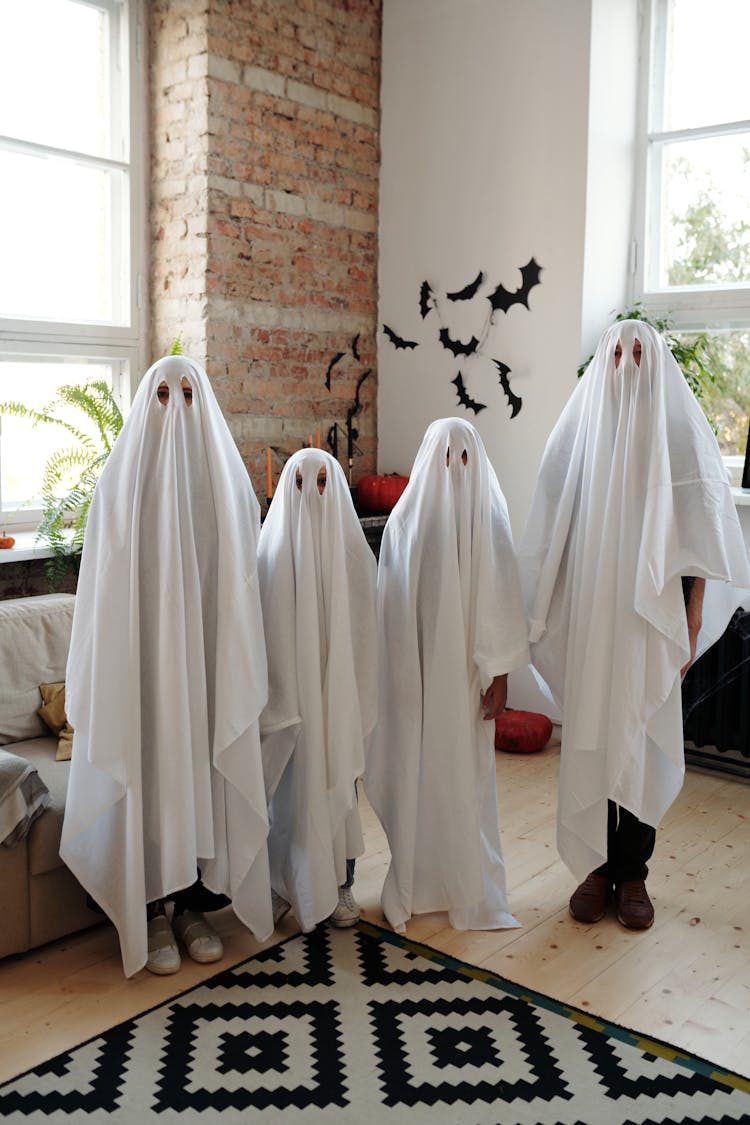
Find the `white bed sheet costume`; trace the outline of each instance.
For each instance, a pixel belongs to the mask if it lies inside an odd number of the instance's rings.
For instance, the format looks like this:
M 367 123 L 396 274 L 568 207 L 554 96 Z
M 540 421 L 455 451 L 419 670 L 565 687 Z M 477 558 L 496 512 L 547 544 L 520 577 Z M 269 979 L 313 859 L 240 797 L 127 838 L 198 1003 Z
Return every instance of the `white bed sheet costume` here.
M 720 636 L 735 608 L 747 600 L 750 575 L 744 541 L 716 439 L 661 334 L 639 321 L 622 321 L 604 332 L 588 369 L 571 396 L 548 440 L 518 557 L 530 621 L 533 663 L 549 687 L 563 715 L 558 810 L 558 846 L 561 857 L 579 881 L 606 861 L 608 798 L 655 828 L 679 792 L 684 776 L 680 672 L 690 655 L 681 574 L 707 578 L 698 655 Z M 643 348 L 638 366 L 633 353 L 636 338 Z M 623 350 L 618 368 L 614 365 L 617 341 Z
M 117 927 L 126 976 L 143 968 L 147 959 L 146 904 L 195 883 L 197 866 L 208 889 L 230 896 L 237 916 L 263 941 L 273 930 L 266 841 L 268 825 L 257 719 L 267 699 L 267 672 L 256 564 L 259 510 L 248 476 L 203 369 L 185 356 L 159 359 L 144 376 L 122 430 L 103 469 L 91 503 L 80 572 L 66 680 L 67 710 L 75 735 L 60 856 Z M 167 404 L 157 400 L 157 388 L 165 381 L 170 391 Z M 184 376 L 192 388 L 192 404 L 186 403 L 181 384 Z
M 508 905 L 495 776 L 494 721 L 482 719 L 480 696 L 496 677 L 528 664 L 527 629 L 506 503 L 478 432 L 465 421 L 449 417 L 430 424 L 417 454 L 408 485 L 388 519 L 382 541 L 378 574 L 378 613 L 380 660 L 380 717 L 364 780 L 367 795 L 386 831 L 392 855 L 382 894 L 383 912 L 393 928 L 402 932 L 413 913 L 446 910 L 454 929 L 517 927 Z
M 377 710 L 376 561 L 355 512 L 345 475 L 338 462 L 324 450 L 309 448 L 296 453 L 286 462 L 260 535 L 258 565 L 268 654 L 269 700 L 261 718 L 262 749 L 271 822 L 268 841 L 272 887 L 289 904 L 305 933 L 332 914 L 338 904 L 338 888 L 346 882 L 346 862 L 364 851 L 354 784 L 364 771 L 365 746 L 375 726 Z M 317 486 L 321 470 L 327 476 L 322 493 Z

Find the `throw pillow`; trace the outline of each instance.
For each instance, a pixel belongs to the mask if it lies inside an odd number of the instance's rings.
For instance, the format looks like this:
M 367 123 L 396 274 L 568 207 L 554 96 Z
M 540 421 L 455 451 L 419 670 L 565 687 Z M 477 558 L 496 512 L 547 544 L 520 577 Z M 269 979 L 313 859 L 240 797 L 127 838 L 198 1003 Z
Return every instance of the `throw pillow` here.
M 37 712 L 52 732 L 58 735 L 58 746 L 56 754 L 56 761 L 66 761 L 71 759 L 72 748 L 73 730 L 68 721 L 65 711 L 65 683 L 58 683 L 40 684 L 39 689 L 44 704 L 36 710 Z

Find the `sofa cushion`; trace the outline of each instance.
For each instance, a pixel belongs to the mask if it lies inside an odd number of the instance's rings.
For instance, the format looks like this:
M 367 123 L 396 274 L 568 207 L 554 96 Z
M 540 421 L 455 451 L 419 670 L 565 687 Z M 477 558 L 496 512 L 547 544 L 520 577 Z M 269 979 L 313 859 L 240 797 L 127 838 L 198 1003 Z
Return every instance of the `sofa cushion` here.
M 43 738 L 25 741 L 13 747 L 13 752 L 23 757 L 34 766 L 50 791 L 50 803 L 44 813 L 36 822 L 27 839 L 29 851 L 29 869 L 31 876 L 51 871 L 63 865 L 59 855 L 59 851 L 70 767 L 70 762 L 56 760 L 57 738 L 48 736 Z
M 42 682 L 64 681 L 75 600 L 72 594 L 50 594 L 0 601 L 0 667 L 3 673 L 0 682 L 0 745 L 38 737 L 46 733 L 46 728 L 37 711 L 41 701 L 39 687 Z

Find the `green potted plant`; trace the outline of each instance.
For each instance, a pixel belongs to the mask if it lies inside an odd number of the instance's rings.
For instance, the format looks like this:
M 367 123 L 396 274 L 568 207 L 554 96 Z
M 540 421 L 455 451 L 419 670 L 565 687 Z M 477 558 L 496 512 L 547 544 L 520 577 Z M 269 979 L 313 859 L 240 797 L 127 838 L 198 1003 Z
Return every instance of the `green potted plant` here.
M 73 440 L 72 444 L 56 451 L 48 458 L 44 469 L 42 485 L 42 518 L 35 538 L 49 547 L 53 553 L 46 566 L 50 589 L 55 589 L 69 568 L 77 569 L 91 497 L 101 469 L 123 425 L 122 414 L 109 386 L 102 380 L 87 383 L 60 386 L 54 398 L 40 410 L 34 410 L 17 401 L 0 403 L 0 414 L 15 416 L 30 421 L 33 427 L 42 424 L 55 426 L 67 432 Z M 93 425 L 94 437 L 82 429 L 81 424 L 68 420 L 71 407 L 81 412 Z M 60 416 L 63 410 L 68 416 Z

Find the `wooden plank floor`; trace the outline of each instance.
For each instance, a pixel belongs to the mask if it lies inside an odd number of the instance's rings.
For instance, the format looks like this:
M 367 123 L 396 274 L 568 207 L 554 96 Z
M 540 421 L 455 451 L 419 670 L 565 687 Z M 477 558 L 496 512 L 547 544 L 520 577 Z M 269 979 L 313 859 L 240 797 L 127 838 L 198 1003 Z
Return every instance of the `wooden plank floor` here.
M 420 915 L 408 924 L 407 934 L 457 958 L 484 967 L 572 1005 L 693 1052 L 720 1065 L 750 1076 L 750 786 L 737 778 L 690 769 L 684 787 L 659 831 L 648 885 L 657 910 L 653 929 L 641 934 L 625 931 L 612 915 L 592 927 L 573 922 L 566 904 L 575 883 L 557 856 L 554 841 L 558 746 L 552 743 L 543 753 L 529 756 L 497 755 L 497 769 L 509 894 L 521 930 L 459 933 L 448 927 L 445 914 Z M 143 971 L 129 981 L 123 977 L 115 932 L 108 924 L 0 963 L 0 1080 L 13 1075 L 251 955 L 260 948 L 228 908 L 212 917 L 225 942 L 224 960 L 203 968 L 186 959 L 178 975 L 160 978 Z M 366 918 L 383 925 L 379 896 L 389 857 L 384 835 L 365 799 L 360 801 L 368 853 L 357 864 L 356 892 Z M 285 918 L 273 940 L 295 933 L 294 920 Z

